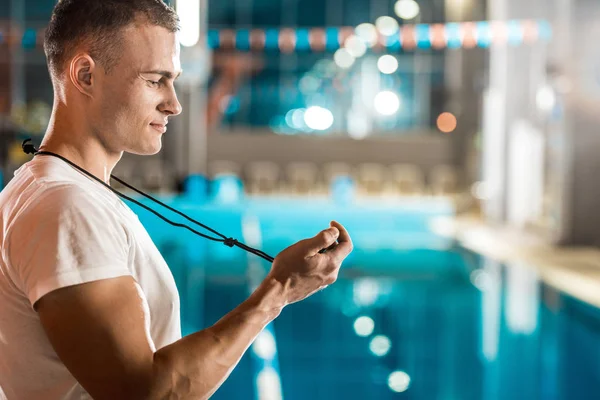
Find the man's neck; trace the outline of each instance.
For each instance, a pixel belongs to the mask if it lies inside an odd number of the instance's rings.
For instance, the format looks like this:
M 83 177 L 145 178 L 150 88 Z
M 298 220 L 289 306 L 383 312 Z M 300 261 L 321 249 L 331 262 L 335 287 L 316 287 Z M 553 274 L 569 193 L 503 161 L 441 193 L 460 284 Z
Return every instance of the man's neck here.
M 90 134 L 86 134 L 85 129 L 81 131 L 74 130 L 72 124 L 61 124 L 59 118 L 53 117 L 40 146 L 39 150 L 52 152 L 60 155 L 82 168 L 86 170 L 104 182 L 110 185 L 110 176 L 114 167 L 121 158 L 122 154 L 110 154 L 100 141 L 99 141 Z

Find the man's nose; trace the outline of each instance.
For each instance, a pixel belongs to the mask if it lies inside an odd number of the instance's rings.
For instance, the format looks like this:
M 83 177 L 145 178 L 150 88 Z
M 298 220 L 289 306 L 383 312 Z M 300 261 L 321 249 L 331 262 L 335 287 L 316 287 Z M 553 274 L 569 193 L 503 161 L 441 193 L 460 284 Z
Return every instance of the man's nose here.
M 159 110 L 167 114 L 175 116 L 180 114 L 182 111 L 182 107 L 179 101 L 176 93 L 174 87 L 171 90 L 171 96 L 160 106 Z

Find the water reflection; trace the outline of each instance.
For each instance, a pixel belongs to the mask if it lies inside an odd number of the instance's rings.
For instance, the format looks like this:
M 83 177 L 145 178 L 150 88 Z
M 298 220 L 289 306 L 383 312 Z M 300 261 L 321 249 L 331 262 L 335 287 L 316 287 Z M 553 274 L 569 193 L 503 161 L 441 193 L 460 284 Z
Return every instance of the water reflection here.
M 278 364 L 277 395 L 285 399 L 461 399 L 465 400 L 536 399 L 597 399 L 600 380 L 600 311 L 541 284 L 534 270 L 525 265 L 505 265 L 468 254 L 467 258 L 462 251 L 441 252 L 415 270 L 406 253 L 386 253 L 388 269 L 378 268 L 364 263 L 365 258 L 358 254 L 353 258 L 362 262 L 346 265 L 336 284 L 303 302 L 288 307 L 245 356 L 230 378 L 215 395 L 216 399 L 255 399 L 257 376 L 259 389 L 271 385 L 272 377 L 256 370 L 258 364 L 252 358 L 270 359 L 276 347 Z M 185 261 L 186 252 L 172 247 L 163 252 L 173 270 L 182 298 L 182 320 L 185 335 L 209 325 L 244 300 L 248 292 L 247 257 L 234 254 L 231 259 L 207 260 L 196 264 Z M 266 265 L 252 267 L 266 270 Z

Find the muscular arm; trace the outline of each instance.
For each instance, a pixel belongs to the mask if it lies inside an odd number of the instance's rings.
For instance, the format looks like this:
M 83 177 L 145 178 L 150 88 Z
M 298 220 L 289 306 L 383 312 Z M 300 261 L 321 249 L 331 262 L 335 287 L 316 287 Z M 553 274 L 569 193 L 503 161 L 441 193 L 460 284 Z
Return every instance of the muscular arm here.
M 146 328 L 148 316 L 137 285 L 132 277 L 120 277 L 70 287 L 51 292 L 36 303 L 37 310 L 50 340 L 61 359 L 74 376 L 95 399 L 146 399 L 185 398 L 196 399 L 209 397 L 228 376 L 248 347 L 263 328 L 279 314 L 282 306 L 282 292 L 278 283 L 265 281 L 247 300 L 211 327 L 188 336 L 155 352 Z
M 35 305 L 50 341 L 62 361 L 82 386 L 96 399 L 201 399 L 210 397 L 229 375 L 253 340 L 268 323 L 278 316 L 284 306 L 303 299 L 336 279 L 342 261 L 352 249 L 350 237 L 340 224 L 336 228 L 323 231 L 313 238 L 295 244 L 278 255 L 268 276 L 247 300 L 211 327 L 183 338 L 170 345 L 155 351 L 147 329 L 149 317 L 139 287 L 130 276 L 92 282 L 56 290 L 42 297 Z M 335 250 L 319 255 L 318 250 L 333 244 L 339 242 Z
M 154 356 L 154 377 L 156 381 L 151 390 L 151 398 L 168 398 L 171 394 L 175 398 L 204 399 L 213 394 L 229 375 L 249 346 L 268 323 L 278 316 L 283 306 L 283 287 L 275 281 L 266 281 L 246 301 L 209 328 L 183 338 L 179 341 L 156 352 Z

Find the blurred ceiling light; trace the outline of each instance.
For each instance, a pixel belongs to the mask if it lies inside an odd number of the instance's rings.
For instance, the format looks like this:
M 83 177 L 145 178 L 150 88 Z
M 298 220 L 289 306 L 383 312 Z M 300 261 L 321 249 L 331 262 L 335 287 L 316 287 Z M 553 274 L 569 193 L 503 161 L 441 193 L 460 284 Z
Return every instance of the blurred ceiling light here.
M 377 356 L 381 357 L 386 355 L 390 351 L 391 347 L 391 341 L 387 336 L 383 335 L 376 335 L 371 341 L 369 345 L 370 351 Z
M 312 129 L 317 130 L 325 130 L 329 129 L 332 125 L 334 120 L 333 115 L 330 110 L 322 107 L 316 106 L 312 106 L 307 109 L 304 115 L 304 120 L 307 126 Z
M 391 74 L 397 71 L 398 67 L 398 62 L 396 58 L 394 56 L 390 55 L 382 55 L 378 60 L 377 64 L 378 68 L 382 73 L 387 74 Z
M 294 127 L 293 115 L 296 110 L 297 109 L 292 109 L 288 111 L 285 116 L 285 121 L 288 126 L 293 127 Z
M 452 113 L 448 112 L 442 112 L 438 117 L 436 123 L 439 130 L 444 133 L 449 133 L 455 130 L 457 126 L 457 119 Z
M 367 48 L 365 44 L 361 39 L 354 35 L 352 35 L 347 39 L 345 43 L 345 47 L 350 55 L 355 58 L 359 58 L 363 56 L 366 52 Z
M 374 99 L 374 107 L 376 111 L 380 114 L 387 116 L 392 115 L 398 111 L 400 107 L 400 100 L 397 94 L 393 92 L 389 91 L 382 91 L 377 94 Z
M 368 23 L 363 23 L 358 25 L 355 29 L 355 33 L 368 47 L 372 47 L 376 44 L 378 39 L 378 35 L 376 27 L 372 24 Z
M 179 40 L 182 46 L 190 47 L 196 45 L 200 36 L 200 0 L 177 0 L 175 5 L 176 11 L 179 17 L 180 23 Z
M 546 112 L 550 112 L 554 107 L 556 102 L 556 98 L 554 90 L 549 86 L 543 86 L 537 91 L 536 98 L 536 104 L 540 111 Z
M 305 125 L 304 117 L 306 110 L 307 109 L 302 108 L 293 110 L 292 117 L 292 127 L 303 130 L 303 129 L 307 128 L 306 123 Z
M 376 26 L 380 33 L 385 36 L 391 36 L 397 33 L 399 29 L 399 25 L 396 19 L 392 17 L 388 16 L 383 16 L 376 19 Z
M 361 316 L 355 320 L 354 325 L 354 329 L 357 335 L 363 337 L 369 336 L 373 332 L 374 328 L 374 321 L 369 317 L 365 316 Z
M 407 20 L 413 19 L 419 14 L 420 10 L 418 3 L 414 0 L 398 0 L 394 6 L 394 10 L 397 15 L 401 18 Z
M 317 90 L 321 84 L 321 80 L 318 78 L 310 74 L 306 75 L 300 79 L 299 84 L 300 90 L 304 93 L 309 93 Z
M 341 68 L 345 69 L 350 68 L 353 64 L 355 60 L 355 58 L 349 53 L 347 49 L 343 48 L 339 48 L 334 54 L 334 60 L 336 64 L 337 65 Z
M 391 390 L 398 393 L 403 392 L 407 390 L 410 384 L 410 376 L 406 372 L 402 371 L 394 371 L 389 375 L 388 380 L 388 385 Z

